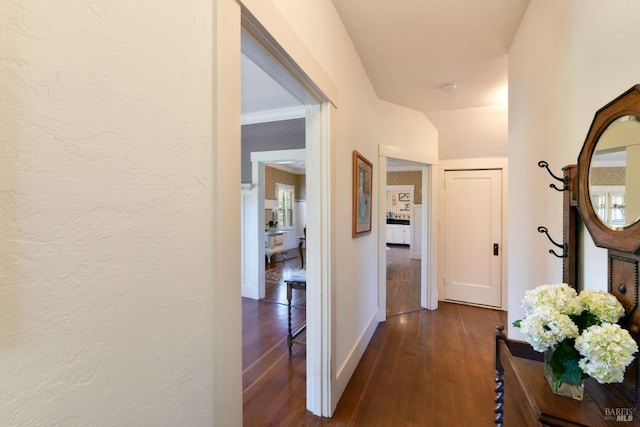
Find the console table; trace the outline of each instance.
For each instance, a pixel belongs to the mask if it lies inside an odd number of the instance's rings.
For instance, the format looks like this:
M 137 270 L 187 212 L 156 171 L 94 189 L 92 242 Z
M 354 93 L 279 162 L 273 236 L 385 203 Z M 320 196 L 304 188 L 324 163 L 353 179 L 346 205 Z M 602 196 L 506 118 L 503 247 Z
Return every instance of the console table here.
M 265 234 L 265 254 L 267 258 L 268 263 L 271 263 L 271 257 L 276 253 L 285 252 L 284 237 L 285 231 L 266 231 Z
M 499 426 L 519 427 L 524 426 L 640 426 L 640 413 L 634 408 L 634 404 L 628 399 L 613 385 L 602 385 L 591 379 L 585 380 L 584 400 L 580 401 L 556 395 L 552 392 L 544 376 L 542 362 L 528 358 L 527 354 L 519 349 L 525 348 L 527 344 L 507 340 L 502 331 L 502 326 L 496 326 L 496 393 L 495 424 Z M 514 355 L 520 353 L 521 357 Z

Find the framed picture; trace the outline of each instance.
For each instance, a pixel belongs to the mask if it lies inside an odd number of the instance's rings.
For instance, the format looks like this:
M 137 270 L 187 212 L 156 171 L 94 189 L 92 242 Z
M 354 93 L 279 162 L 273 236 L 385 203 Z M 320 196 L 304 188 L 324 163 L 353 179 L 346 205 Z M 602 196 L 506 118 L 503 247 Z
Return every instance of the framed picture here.
M 353 199 L 352 222 L 352 237 L 356 237 L 371 232 L 372 226 L 372 163 L 358 152 L 354 150 L 353 155 Z

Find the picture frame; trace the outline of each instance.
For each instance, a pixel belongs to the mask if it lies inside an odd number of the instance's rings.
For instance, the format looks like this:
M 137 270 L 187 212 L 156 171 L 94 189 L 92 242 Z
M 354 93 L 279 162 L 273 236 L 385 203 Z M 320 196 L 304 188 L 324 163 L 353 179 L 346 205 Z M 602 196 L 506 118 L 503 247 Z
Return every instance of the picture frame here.
M 371 232 L 372 228 L 372 212 L 373 168 L 372 163 L 356 150 L 353 150 L 353 178 L 352 182 L 353 196 L 352 223 L 352 238 L 361 236 Z

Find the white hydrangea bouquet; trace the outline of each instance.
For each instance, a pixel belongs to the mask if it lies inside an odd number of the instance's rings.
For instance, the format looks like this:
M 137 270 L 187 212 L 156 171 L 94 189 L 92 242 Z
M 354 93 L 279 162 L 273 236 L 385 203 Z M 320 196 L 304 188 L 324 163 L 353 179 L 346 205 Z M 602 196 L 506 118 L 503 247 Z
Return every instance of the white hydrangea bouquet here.
M 525 311 L 525 319 L 514 321 L 513 325 L 520 328 L 527 341 L 536 351 L 545 352 L 545 363 L 551 370 L 556 383 L 550 384 L 555 392 L 564 383 L 579 385 L 584 378 L 591 377 L 601 383 L 617 383 L 623 381 L 625 369 L 633 360 L 639 346 L 626 330 L 616 323 L 624 314 L 624 309 L 618 300 L 611 294 L 598 290 L 584 290 L 578 295 L 575 290 L 566 284 L 546 284 L 526 291 L 522 304 Z

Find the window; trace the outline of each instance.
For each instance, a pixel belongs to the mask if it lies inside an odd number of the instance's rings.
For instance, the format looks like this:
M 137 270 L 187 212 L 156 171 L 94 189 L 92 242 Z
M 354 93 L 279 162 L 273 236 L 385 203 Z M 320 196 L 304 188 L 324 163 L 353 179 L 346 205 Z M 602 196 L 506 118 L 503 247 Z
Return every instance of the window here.
M 276 183 L 276 190 L 278 207 L 277 208 L 277 220 L 280 227 L 294 227 L 294 207 L 295 187 L 284 184 Z
M 625 190 L 624 186 L 592 186 L 590 190 L 592 205 L 596 214 L 602 222 L 611 227 L 624 227 L 626 222 L 625 219 Z

